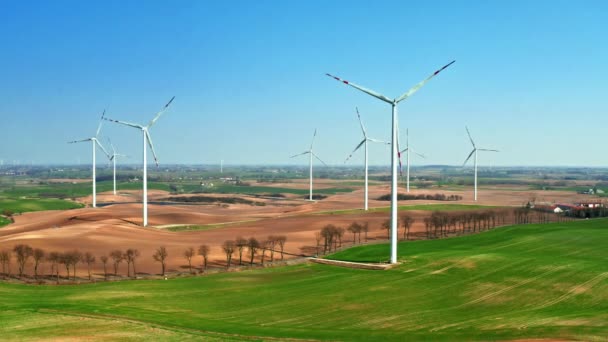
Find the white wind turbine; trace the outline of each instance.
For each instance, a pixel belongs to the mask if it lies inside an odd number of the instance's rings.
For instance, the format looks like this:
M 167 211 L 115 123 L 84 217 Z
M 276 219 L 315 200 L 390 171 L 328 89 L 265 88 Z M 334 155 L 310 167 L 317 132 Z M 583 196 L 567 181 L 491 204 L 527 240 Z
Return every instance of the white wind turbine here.
M 392 148 L 391 157 L 391 174 L 392 178 L 391 183 L 391 254 L 390 263 L 397 263 L 397 212 L 397 200 L 398 186 L 397 179 L 398 173 L 397 169 L 398 161 L 398 141 L 397 107 L 398 103 L 410 97 L 431 79 L 443 70 L 455 62 L 453 61 L 438 70 L 421 82 L 399 97 L 394 99 L 390 99 L 376 92 L 339 78 L 330 74 L 326 75 L 355 88 L 365 93 L 390 104 L 392 108 L 392 137 L 391 144 Z
M 401 154 L 405 152 L 407 152 L 406 161 L 406 190 L 409 194 L 410 190 L 410 152 L 412 152 L 419 156 L 423 158 L 427 158 L 424 155 L 416 152 L 409 146 L 409 133 L 407 128 L 406 130 L 406 147 L 405 149 L 400 151 L 399 154 Z
M 98 139 L 102 124 L 102 120 L 104 119 L 105 114 L 105 110 L 104 110 L 101 117 L 95 136 L 90 138 L 75 141 L 71 141 L 67 143 L 75 143 L 91 141 L 92 143 L 92 202 L 92 206 L 96 208 L 96 147 L 101 148 L 108 158 L 110 157 L 108 153 L 105 149 L 101 144 Z
M 293 158 L 302 155 L 309 154 L 309 200 L 311 201 L 313 200 L 312 196 L 313 186 L 313 171 L 312 173 L 313 167 L 313 156 L 323 163 L 326 167 L 328 165 L 320 159 L 313 151 L 313 146 L 317 131 L 316 129 L 315 129 L 312 141 L 310 147 L 310 149 L 304 152 L 294 155 L 289 158 Z
M 379 140 L 368 137 L 366 130 L 362 122 L 358 108 L 356 108 L 357 114 L 364 138 L 356 147 L 346 159 L 345 164 L 352 156 L 361 146 L 365 146 L 365 156 L 364 160 L 365 174 L 364 197 L 364 210 L 368 211 L 368 147 L 367 143 L 370 142 L 389 144 L 389 143 Z
M 136 128 L 141 130 L 143 138 L 143 178 L 142 176 L 143 184 L 143 226 L 147 226 L 148 222 L 147 193 L 147 145 L 149 146 L 152 152 L 154 160 L 158 168 L 158 162 L 149 131 L 149 128 L 152 127 L 159 118 L 166 110 L 175 98 L 175 96 L 170 99 L 170 100 L 155 116 L 146 126 L 122 121 L 105 118 L 103 119 L 113 122 Z
M 127 157 L 127 155 L 117 153 L 115 149 L 110 140 L 111 139 L 108 139 L 108 143 L 109 143 L 112 150 L 112 154 L 109 159 L 113 162 L 113 194 L 115 195 L 117 194 L 116 187 L 116 163 L 117 157 Z
M 469 128 L 465 126 L 468 136 L 472 144 L 473 148 L 473 149 L 463 164 L 463 168 L 465 166 L 467 162 L 471 157 L 474 153 L 474 200 L 477 201 L 477 163 L 478 159 L 477 154 L 478 151 L 499 152 L 498 150 L 477 148 L 472 138 L 468 129 Z

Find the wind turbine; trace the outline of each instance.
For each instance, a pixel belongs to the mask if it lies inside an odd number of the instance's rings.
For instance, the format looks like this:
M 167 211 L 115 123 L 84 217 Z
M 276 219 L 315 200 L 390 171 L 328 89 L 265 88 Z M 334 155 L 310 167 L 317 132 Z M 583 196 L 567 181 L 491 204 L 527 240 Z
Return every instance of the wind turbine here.
M 393 264 L 397 263 L 397 212 L 397 196 L 398 188 L 397 179 L 398 173 L 397 169 L 398 161 L 398 138 L 397 107 L 398 103 L 408 98 L 425 85 L 428 81 L 455 62 L 456 61 L 452 61 L 435 72 L 402 95 L 394 99 L 390 99 L 381 94 L 337 77 L 330 74 L 326 75 L 376 98 L 390 104 L 392 108 L 392 114 L 391 167 L 391 174 L 392 178 L 391 183 L 391 254 L 390 262 Z
M 92 206 L 96 208 L 96 147 L 100 147 L 109 159 L 110 157 L 108 153 L 98 140 L 98 138 L 101 128 L 102 124 L 102 120 L 104 119 L 105 114 L 105 110 L 104 110 L 101 117 L 95 136 L 90 138 L 75 141 L 71 141 L 67 143 L 75 143 L 91 141 L 92 143 L 92 191 L 93 197 L 92 202 Z
M 323 163 L 326 167 L 328 165 L 320 159 L 313 151 L 313 146 L 317 131 L 316 129 L 315 129 L 310 147 L 310 149 L 304 152 L 294 155 L 289 158 L 293 158 L 302 155 L 309 154 L 309 200 L 311 201 L 313 200 L 312 196 L 313 184 L 313 172 L 312 174 L 313 166 L 313 156 Z
M 109 159 L 113 162 L 113 194 L 115 195 L 117 194 L 116 189 L 116 161 L 117 157 L 127 157 L 127 155 L 121 154 L 116 153 L 116 151 L 110 140 L 111 139 L 108 139 L 108 143 L 109 143 L 112 150 L 112 154 Z
M 356 109 L 357 114 L 364 138 L 356 147 L 346 159 L 345 164 L 352 156 L 361 146 L 365 146 L 365 157 L 364 161 L 365 167 L 365 178 L 364 199 L 364 210 L 368 211 L 368 147 L 367 143 L 372 142 L 388 144 L 388 143 L 383 141 L 371 138 L 368 137 L 366 130 L 363 124 L 357 106 Z
M 141 130 L 143 138 L 143 199 L 142 197 L 143 205 L 143 227 L 147 226 L 148 221 L 147 194 L 147 145 L 149 146 L 152 152 L 155 163 L 158 168 L 158 162 L 149 131 L 149 128 L 151 128 L 159 118 L 167 109 L 174 99 L 175 97 L 174 95 L 170 100 L 155 116 L 146 126 L 107 118 L 104 118 L 105 120 L 121 124 L 135 128 Z
M 409 194 L 410 190 L 410 152 L 412 152 L 419 156 L 423 158 L 425 158 L 426 157 L 422 154 L 415 152 L 409 145 L 409 133 L 407 128 L 406 131 L 406 147 L 405 149 L 400 151 L 399 154 L 401 154 L 405 152 L 407 152 L 406 161 L 406 190 Z
M 463 164 L 463 168 L 474 153 L 475 157 L 474 158 L 474 200 L 477 201 L 477 163 L 478 159 L 477 154 L 478 151 L 499 152 L 498 150 L 477 148 L 472 138 L 468 129 L 469 128 L 465 126 L 468 136 L 473 147 L 473 149 Z

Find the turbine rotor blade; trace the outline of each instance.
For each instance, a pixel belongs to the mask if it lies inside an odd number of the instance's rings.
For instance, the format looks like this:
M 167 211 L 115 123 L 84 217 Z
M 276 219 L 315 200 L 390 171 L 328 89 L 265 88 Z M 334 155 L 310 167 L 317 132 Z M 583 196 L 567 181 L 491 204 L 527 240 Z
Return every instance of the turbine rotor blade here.
M 315 129 L 312 140 L 310 147 L 311 152 L 312 151 L 313 145 L 317 134 L 317 130 L 315 127 Z
M 329 166 L 315 154 L 313 153 L 315 152 L 311 152 L 314 157 L 316 158 L 322 163 L 326 166 Z
M 471 158 L 474 153 L 475 153 L 476 149 L 473 149 L 463 164 L 463 168 L 466 165 L 467 161 Z
M 465 128 L 467 132 L 469 138 L 474 148 L 476 148 L 476 146 L 472 138 L 467 126 L 465 126 Z
M 172 103 L 175 98 L 175 96 L 173 96 L 169 101 L 155 116 L 150 122 L 147 127 L 150 127 L 154 125 L 155 123 L 159 118 L 167 109 L 171 103 Z
M 361 91 L 388 103 L 392 103 L 394 102 L 390 99 L 374 91 L 365 88 L 348 81 L 340 79 L 341 78 L 332 75 L 328 73 L 326 73 L 326 75 L 338 81 L 355 88 Z
M 395 100 L 396 104 L 406 99 L 412 95 L 416 92 L 435 76 L 448 67 L 454 63 L 455 63 L 455 60 L 454 60 L 436 71 L 424 80 L 417 84 L 405 93 L 396 99 Z
M 144 127 L 144 126 L 137 124 L 127 122 L 123 121 L 116 120 L 108 118 L 104 118 L 104 120 L 117 123 L 128 126 L 140 129 L 143 129 Z
M 95 137 L 98 137 L 101 129 L 103 120 L 105 115 L 105 108 L 103 112 L 99 123 L 98 126 Z
M 107 139 L 110 146 L 114 155 L 116 155 L 116 151 L 112 143 L 111 142 L 110 138 L 108 137 Z
M 92 139 L 101 149 L 108 158 L 110 158 L 110 154 L 107 151 L 101 144 L 98 139 Z
M 366 141 L 366 139 L 365 139 L 361 141 L 351 153 L 346 159 L 344 163 L 346 163 L 353 155 Z
M 489 149 L 481 149 L 481 148 L 477 150 L 482 151 L 496 152 L 500 152 L 499 150 Z
M 400 153 L 400 154 L 405 152 L 408 151 L 409 147 L 408 147 L 404 149 L 398 152 Z
M 385 144 L 390 145 L 390 142 L 388 142 L 381 140 L 371 138 L 367 138 L 368 141 L 376 143 L 381 143 Z
M 414 153 L 423 158 L 426 159 L 425 155 L 415 152 Z
M 151 137 L 148 131 L 146 129 L 145 131 L 146 139 L 150 148 L 152 152 L 155 163 L 158 168 L 158 160 L 156 155 Z
M 93 139 L 91 138 L 86 139 L 73 141 L 69 141 L 68 143 L 76 143 L 90 141 Z
M 356 110 L 359 121 L 364 137 L 367 138 L 367 135 L 366 130 L 363 124 L 361 119 L 360 114 L 357 107 L 356 106 Z
M 308 151 L 305 151 L 305 152 L 291 156 L 290 158 L 292 158 L 302 155 L 304 155 L 312 152 Z

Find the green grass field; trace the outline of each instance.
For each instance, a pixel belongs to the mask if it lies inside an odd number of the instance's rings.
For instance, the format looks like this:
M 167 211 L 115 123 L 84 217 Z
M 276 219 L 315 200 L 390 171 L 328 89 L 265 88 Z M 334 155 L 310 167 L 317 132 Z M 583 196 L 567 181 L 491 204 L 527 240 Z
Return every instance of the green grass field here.
M 98 338 L 176 340 L 191 338 L 217 340 L 292 338 L 327 340 L 395 341 L 428 340 L 456 341 L 543 338 L 602 341 L 608 336 L 608 248 L 608 220 L 589 220 L 564 223 L 505 227 L 476 235 L 439 240 L 400 243 L 399 253 L 400 266 L 387 271 L 356 270 L 316 264 L 309 264 L 168 280 L 130 281 L 72 286 L 31 286 L 0 283 L 0 331 L 2 338 L 15 340 L 83 338 L 94 336 Z M 333 258 L 367 261 L 386 260 L 388 245 L 368 245 L 336 253 Z
M 497 208 L 493 206 L 476 205 L 458 204 L 419 204 L 417 205 L 405 205 L 399 206 L 399 211 L 409 211 L 413 210 L 430 211 L 462 211 L 469 210 L 486 209 Z M 313 214 L 343 214 L 364 213 L 363 209 L 345 209 L 343 210 L 335 210 L 318 212 Z M 390 212 L 390 206 L 385 207 L 369 208 L 367 212 Z
M 0 216 L 0 227 L 1 227 L 5 226 L 11 223 L 11 221 L 7 218 L 3 216 Z

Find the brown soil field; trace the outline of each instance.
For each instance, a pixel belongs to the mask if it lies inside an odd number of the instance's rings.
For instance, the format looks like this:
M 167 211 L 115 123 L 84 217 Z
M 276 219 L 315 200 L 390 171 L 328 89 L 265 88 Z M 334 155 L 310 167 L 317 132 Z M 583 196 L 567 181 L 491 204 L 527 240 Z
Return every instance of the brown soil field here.
M 141 227 L 141 212 L 140 193 L 136 191 L 123 192 L 115 197 L 111 192 L 98 194 L 98 203 L 109 204 L 103 207 L 26 213 L 15 217 L 15 223 L 0 229 L 0 249 L 11 249 L 14 245 L 23 243 L 49 251 L 66 251 L 75 249 L 92 252 L 97 258 L 94 271 L 98 273 L 103 269 L 98 257 L 116 249 L 138 248 L 142 255 L 137 261 L 137 271 L 144 273 L 160 273 L 160 265 L 152 260 L 152 255 L 159 246 L 166 246 L 169 252 L 168 271 L 183 271 L 187 262 L 183 255 L 185 248 L 206 244 L 211 247 L 210 262 L 216 266 L 225 265 L 225 258 L 221 246 L 224 241 L 238 236 L 253 237 L 263 241 L 268 235 L 284 235 L 288 238 L 284 249 L 288 256 L 314 253 L 315 240 L 314 233 L 329 223 L 345 227 L 354 221 L 369 222 L 370 228 L 369 239 L 378 241 L 386 238 L 386 231 L 381 229 L 381 225 L 389 216 L 389 212 L 359 212 L 336 214 L 326 212 L 330 211 L 361 208 L 363 203 L 363 188 L 349 193 L 336 194 L 318 202 L 285 199 L 275 200 L 239 195 L 203 195 L 219 197 L 239 197 L 258 202 L 265 202 L 265 207 L 241 204 L 171 205 L 149 204 L 149 227 Z M 572 192 L 538 191 L 480 190 L 478 203 L 472 202 L 472 191 L 414 190 L 412 194 L 433 194 L 438 193 L 462 195 L 464 200 L 455 202 L 444 202 L 420 200 L 412 201 L 401 201 L 400 205 L 410 205 L 441 203 L 476 204 L 498 206 L 518 206 L 532 198 L 547 202 L 570 202 L 591 197 L 576 194 Z M 389 202 L 374 199 L 391 191 L 388 185 L 370 186 L 370 208 L 390 206 Z M 171 232 L 164 228 L 174 225 L 208 225 L 224 224 L 203 230 L 186 232 Z M 408 211 L 416 220 L 411 233 L 420 233 L 425 229 L 421 219 L 431 213 L 427 211 Z M 170 195 L 163 191 L 154 190 L 149 192 L 149 201 L 157 201 Z M 287 183 L 280 185 L 287 187 L 300 187 L 308 184 Z M 85 276 L 85 266 L 78 265 L 78 276 Z M 352 243 L 352 235 L 347 232 L 344 238 L 346 243 Z M 120 264 L 119 274 L 126 274 L 125 262 Z M 43 272 L 49 272 L 50 265 L 46 263 L 42 265 Z M 90 205 L 90 197 L 79 199 Z M 195 257 L 195 264 L 200 265 L 201 257 Z M 33 274 L 31 264 L 26 271 Z M 13 271 L 17 268 L 13 258 Z

